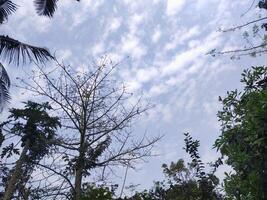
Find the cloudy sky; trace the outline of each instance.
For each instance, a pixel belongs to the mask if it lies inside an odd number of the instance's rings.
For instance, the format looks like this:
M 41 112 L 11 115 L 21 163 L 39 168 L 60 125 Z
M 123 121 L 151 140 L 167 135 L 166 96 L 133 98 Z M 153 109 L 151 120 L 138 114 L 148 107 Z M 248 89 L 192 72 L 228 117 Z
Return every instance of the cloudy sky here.
M 183 148 L 183 132 L 189 132 L 197 139 L 201 141 L 201 153 L 204 162 L 213 161 L 216 157 L 216 151 L 211 149 L 213 143 L 219 133 L 220 126 L 215 115 L 220 107 L 218 100 L 219 95 L 224 96 L 226 91 L 242 87 L 239 83 L 241 71 L 251 65 L 262 64 L 263 57 L 258 59 L 246 57 L 239 60 L 231 60 L 229 56 L 213 57 L 205 54 L 215 48 L 223 50 L 239 48 L 242 43 L 242 31 L 222 34 L 217 30 L 221 27 L 228 27 L 246 22 L 249 18 L 256 17 L 259 11 L 255 6 L 245 16 L 240 17 L 249 8 L 252 1 L 224 0 L 99 0 L 83 0 L 79 3 L 73 0 L 59 1 L 57 13 L 52 19 L 37 16 L 31 0 L 16 0 L 15 2 L 21 6 L 5 25 L 0 26 L 1 32 L 15 38 L 37 46 L 45 46 L 57 55 L 59 59 L 75 67 L 84 66 L 103 55 L 107 55 L 115 62 L 124 60 L 119 68 L 119 75 L 126 82 L 128 89 L 138 95 L 142 94 L 154 104 L 155 108 L 137 122 L 134 131 L 138 134 L 146 133 L 151 136 L 161 134 L 165 135 L 154 151 L 160 156 L 147 160 L 150 162 L 138 165 L 138 172 L 131 170 L 126 183 L 141 184 L 140 188 L 151 186 L 153 180 L 162 179 L 161 164 L 176 161 L 180 158 L 187 158 Z M 15 83 L 15 77 L 21 75 L 22 70 L 30 70 L 31 66 L 23 66 L 17 67 L 10 65 L 6 68 Z M 13 88 L 11 106 L 27 98 Z

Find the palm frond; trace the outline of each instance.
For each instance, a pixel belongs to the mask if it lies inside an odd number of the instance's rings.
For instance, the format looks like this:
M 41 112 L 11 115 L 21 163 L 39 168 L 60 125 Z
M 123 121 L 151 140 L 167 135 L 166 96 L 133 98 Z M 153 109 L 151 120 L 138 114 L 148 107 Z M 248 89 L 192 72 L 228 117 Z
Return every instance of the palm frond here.
M 7 60 L 10 64 L 12 62 L 17 64 L 18 66 L 21 61 L 22 61 L 24 65 L 27 61 L 34 61 L 38 63 L 44 63 L 44 62 L 54 58 L 51 54 L 48 49 L 29 45 L 18 41 L 7 36 L 0 35 L 0 56 L 3 60 Z
M 17 5 L 12 2 L 13 1 L 7 0 L 0 0 L 0 24 L 1 24 L 6 20 L 8 19 L 8 15 L 12 14 L 12 12 L 15 12 L 17 8 Z
M 0 62 L 0 112 L 1 112 L 4 106 L 10 99 L 9 91 L 10 85 L 10 80 L 8 75 L 3 65 Z
M 53 15 L 55 11 L 57 8 L 57 4 L 56 4 L 58 0 L 35 0 L 34 2 L 36 10 L 38 15 L 42 15 L 50 17 L 53 17 Z
M 7 87 L 9 88 L 11 83 L 10 80 L 10 79 L 7 72 L 2 64 L 0 62 L 0 78 Z

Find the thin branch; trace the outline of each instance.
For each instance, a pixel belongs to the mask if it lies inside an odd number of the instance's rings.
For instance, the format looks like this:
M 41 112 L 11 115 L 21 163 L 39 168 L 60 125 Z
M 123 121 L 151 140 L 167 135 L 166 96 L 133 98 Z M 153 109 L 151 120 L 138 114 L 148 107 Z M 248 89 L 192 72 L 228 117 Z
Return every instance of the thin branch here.
M 255 20 L 249 22 L 241 25 L 237 26 L 227 29 L 219 29 L 220 32 L 225 32 L 234 31 L 238 29 L 240 29 L 254 23 L 267 19 L 267 17 L 265 17 Z

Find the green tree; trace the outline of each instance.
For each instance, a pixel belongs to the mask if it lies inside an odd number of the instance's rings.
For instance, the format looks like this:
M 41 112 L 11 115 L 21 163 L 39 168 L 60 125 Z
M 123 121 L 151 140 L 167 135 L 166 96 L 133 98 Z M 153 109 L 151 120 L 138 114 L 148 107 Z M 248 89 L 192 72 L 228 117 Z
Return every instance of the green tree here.
M 114 192 L 116 188 L 116 185 L 115 188 L 113 184 L 111 187 L 111 189 L 108 187 L 104 185 L 89 184 L 85 184 L 83 187 L 84 192 L 83 192 L 81 200 L 112 200 L 114 197 Z
M 14 139 L 10 142 L 5 142 L 8 144 L 2 148 L 1 155 L 2 160 L 4 157 L 9 158 L 14 154 L 20 155 L 18 159 L 15 163 L 13 169 L 3 175 L 9 175 L 1 179 L 4 183 L 5 190 L 3 194 L 3 200 L 9 200 L 13 198 L 15 193 L 20 197 L 27 199 L 30 194 L 30 191 L 25 192 L 25 185 L 29 179 L 35 165 L 48 153 L 50 148 L 53 144 L 52 140 L 54 139 L 56 130 L 60 125 L 59 121 L 57 117 L 51 117 L 46 111 L 51 109 L 48 103 L 40 104 L 29 101 L 25 104 L 25 109 L 11 109 L 10 112 L 9 120 L 0 124 L 3 130 L 10 139 L 10 135 Z M 20 142 L 21 148 L 17 148 L 15 143 L 13 142 L 20 138 Z M 6 168 L 3 169 L 7 170 Z
M 250 69 L 244 70 L 241 81 L 244 85 L 244 90 L 240 92 L 236 90 L 227 93 L 227 96 L 223 99 L 221 99 L 223 106 L 222 110 L 217 114 L 221 123 L 221 129 L 222 133 L 215 143 L 215 147 L 220 151 L 222 155 L 226 157 L 226 163 L 232 167 L 235 173 L 226 173 L 226 178 L 224 179 L 225 189 L 227 195 L 229 199 L 237 199 L 244 200 L 250 199 L 252 200 L 267 199 L 267 132 L 267 67 L 253 67 Z
M 218 192 L 217 187 L 219 183 L 219 179 L 214 175 L 215 171 L 213 168 L 208 174 L 206 171 L 205 166 L 202 162 L 200 156 L 198 152 L 199 144 L 199 140 L 194 140 L 187 132 L 185 135 L 185 148 L 186 152 L 191 156 L 192 161 L 186 165 L 183 159 L 181 159 L 176 162 L 172 162 L 168 167 L 167 163 L 162 165 L 164 173 L 167 179 L 163 181 L 155 183 L 153 188 L 149 191 L 145 190 L 141 193 L 137 193 L 131 197 L 124 199 L 131 200 L 222 200 L 223 196 Z M 218 162 L 214 165 L 217 166 Z

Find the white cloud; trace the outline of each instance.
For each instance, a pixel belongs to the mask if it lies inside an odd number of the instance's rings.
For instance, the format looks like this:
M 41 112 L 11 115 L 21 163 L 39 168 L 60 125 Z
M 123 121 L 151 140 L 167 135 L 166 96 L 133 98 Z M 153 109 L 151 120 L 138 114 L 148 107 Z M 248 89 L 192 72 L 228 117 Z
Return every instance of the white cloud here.
M 196 49 L 190 49 L 190 50 L 182 52 L 183 53 L 177 53 L 177 54 L 174 59 L 169 64 L 162 68 L 162 74 L 163 76 L 172 75 L 182 69 L 189 65 L 189 64 L 193 62 L 193 58 L 194 59 L 200 55 L 195 53 L 197 53 Z
M 153 0 L 153 3 L 156 4 L 160 2 L 162 0 Z
M 150 81 L 155 77 L 158 75 L 158 71 L 157 68 L 153 67 L 148 67 L 150 68 L 142 68 L 137 71 L 137 75 L 136 76 L 138 81 L 142 83 L 144 83 Z
M 123 58 L 123 56 L 122 55 L 115 52 L 108 52 L 108 54 L 107 54 L 110 59 L 113 63 L 117 63 L 121 61 Z
M 130 34 L 133 34 L 131 35 L 137 34 L 138 30 L 138 27 L 143 23 L 144 23 L 146 15 L 147 14 L 144 13 L 140 14 L 133 14 L 129 19 L 127 25 L 128 23 L 128 26 Z
M 127 81 L 126 86 L 128 91 L 131 92 L 135 92 L 140 89 L 142 85 L 137 81 L 133 80 L 129 81 Z
M 124 33 L 119 44 L 115 44 L 115 47 L 118 52 L 124 55 L 131 56 L 133 59 L 138 60 L 142 57 L 147 54 L 147 48 L 141 43 L 140 38 L 140 30 L 139 25 L 140 27 L 143 23 L 145 19 L 146 15 L 145 13 L 139 14 L 135 13 L 129 17 L 129 19 L 127 23 L 127 28 L 128 32 Z
M 33 1 L 22 0 L 20 1 L 13 1 L 19 6 L 17 10 L 14 14 L 10 16 L 8 23 L 9 27 L 7 28 L 12 32 L 16 32 L 16 36 L 17 35 L 23 32 L 31 30 L 32 33 L 32 31 L 36 31 L 39 33 L 43 33 L 48 32 L 50 27 L 51 27 L 52 21 L 50 18 L 42 16 L 38 16 L 35 9 Z M 15 23 L 18 22 L 20 23 Z
M 149 111 L 148 115 L 148 119 L 151 121 L 157 121 L 159 118 L 162 123 L 169 123 L 173 120 L 173 116 L 175 112 L 174 113 L 174 109 L 171 103 L 164 104 L 162 103 L 158 103 L 153 109 Z
M 129 55 L 133 58 L 135 59 L 139 59 L 146 54 L 146 48 L 142 45 L 137 37 L 129 35 L 130 36 L 122 38 L 121 44 L 122 44 L 121 48 L 121 52 L 124 54 Z
M 162 34 L 160 29 L 158 28 L 157 28 L 152 36 L 152 40 L 154 43 L 158 42 L 159 38 L 160 40 L 161 34 Z
M 121 26 L 121 22 L 122 22 L 121 18 L 113 18 L 111 22 L 109 30 L 111 31 L 115 31 Z
M 165 94 L 169 92 L 169 90 L 168 86 L 164 83 L 155 83 L 150 89 L 148 93 L 149 96 L 152 97 L 157 97 L 157 96 Z
M 79 25 L 83 23 L 87 20 L 90 15 L 96 15 L 97 12 L 99 8 L 104 2 L 103 0 L 95 1 L 89 0 L 85 0 L 87 1 L 82 1 L 81 3 L 82 5 L 78 8 L 81 9 L 77 12 L 72 12 L 71 19 L 72 17 L 72 23 L 68 25 L 70 25 L 70 29 L 72 29 Z M 71 6 L 71 4 L 68 5 Z
M 113 17 L 112 19 L 108 20 L 108 21 L 105 28 L 105 32 L 103 33 L 103 37 L 101 39 L 102 41 L 106 40 L 107 37 L 112 33 L 114 33 L 121 27 L 122 23 L 122 19 L 119 17 Z
M 220 40 L 217 36 L 218 34 L 215 32 L 213 32 L 207 36 L 206 37 L 206 38 L 201 41 L 199 46 L 186 50 L 184 49 L 182 53 L 177 53 L 174 59 L 168 64 L 164 67 L 162 69 L 162 74 L 163 76 L 170 75 L 176 72 L 176 73 L 182 69 L 184 69 L 194 62 L 198 62 L 200 60 L 198 59 L 203 59 L 203 56 L 207 56 L 205 54 L 211 49 L 215 47 L 219 44 Z
M 198 25 L 197 25 L 190 28 L 181 30 L 176 32 L 175 34 L 171 36 L 170 42 L 167 43 L 164 48 L 166 50 L 172 50 L 178 47 L 179 47 L 179 45 L 185 44 L 188 40 L 193 38 L 199 35 L 200 35 L 201 31 Z
M 95 56 L 103 54 L 105 50 L 105 47 L 103 42 L 100 42 L 96 44 L 92 47 L 90 54 Z
M 71 50 L 70 49 L 66 49 L 64 50 L 59 50 L 57 56 L 59 60 L 64 60 L 68 59 L 73 55 Z
M 131 13 L 135 12 L 138 8 L 139 6 L 144 4 L 145 2 L 142 0 L 138 0 L 132 1 L 134 0 L 123 0 L 123 3 L 126 4 L 127 8 L 130 10 L 127 10 Z
M 184 5 L 185 5 L 185 0 L 167 0 L 167 7 L 166 9 L 167 15 L 172 16 L 172 15 L 176 15 L 178 13 L 182 10 Z

